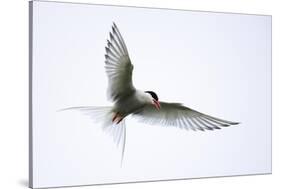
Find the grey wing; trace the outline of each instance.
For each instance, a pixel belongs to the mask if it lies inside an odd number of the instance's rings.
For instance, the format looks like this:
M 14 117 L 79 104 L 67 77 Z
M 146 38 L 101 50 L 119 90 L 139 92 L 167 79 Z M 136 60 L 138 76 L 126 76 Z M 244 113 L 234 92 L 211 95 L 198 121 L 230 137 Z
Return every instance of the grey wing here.
M 173 126 L 189 130 L 195 130 L 193 131 L 199 130 L 203 131 L 208 130 L 221 129 L 221 127 L 227 127 L 233 125 L 240 124 L 237 122 L 233 122 L 224 120 L 207 115 L 191 109 L 186 107 L 179 103 L 172 103 L 160 102 L 161 106 L 160 110 L 157 110 L 153 105 L 148 105 L 141 111 L 133 115 L 138 117 L 140 121 L 150 124 L 157 124 L 165 126 Z
M 127 48 L 119 30 L 118 29 L 115 23 L 113 23 L 112 30 L 110 33 L 110 40 L 107 40 L 107 46 L 105 47 L 106 51 L 105 58 L 105 67 L 108 78 L 108 91 L 107 89 L 108 98 L 114 101 L 131 94 L 135 91 L 132 81 L 132 76 L 133 66 L 131 63 L 127 49 Z

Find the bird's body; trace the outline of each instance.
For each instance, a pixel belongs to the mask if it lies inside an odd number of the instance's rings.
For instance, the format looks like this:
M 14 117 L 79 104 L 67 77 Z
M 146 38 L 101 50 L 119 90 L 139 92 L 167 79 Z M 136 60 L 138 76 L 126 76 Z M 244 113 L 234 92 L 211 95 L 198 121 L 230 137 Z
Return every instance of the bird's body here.
M 101 107 L 89 106 L 66 108 L 69 109 L 76 109 L 86 113 L 88 115 L 95 120 L 101 121 L 104 129 L 111 132 L 117 144 L 122 143 L 122 154 L 124 153 L 125 145 L 126 133 L 125 118 L 129 115 L 133 115 L 133 117 L 138 117 L 140 121 L 151 124 L 155 124 L 182 128 L 195 131 L 199 130 L 203 131 L 208 130 L 222 129 L 220 128 L 238 124 L 238 122 L 232 122 L 210 116 L 199 112 L 185 106 L 180 103 L 171 103 L 159 101 L 157 94 L 152 91 L 143 91 L 135 88 L 132 81 L 133 68 L 126 45 L 117 26 L 113 22 L 112 30 L 110 33 L 110 40 L 107 40 L 105 59 L 105 68 L 108 78 L 108 89 L 107 91 L 108 97 L 113 103 L 113 107 Z
M 134 92 L 127 96 L 121 99 L 120 99 L 114 103 L 113 110 L 114 112 L 118 112 L 120 114 L 124 117 L 125 117 L 128 115 L 136 113 L 142 110 L 144 106 L 145 106 L 152 101 L 151 100 L 148 95 L 144 92 L 140 90 L 135 90 Z

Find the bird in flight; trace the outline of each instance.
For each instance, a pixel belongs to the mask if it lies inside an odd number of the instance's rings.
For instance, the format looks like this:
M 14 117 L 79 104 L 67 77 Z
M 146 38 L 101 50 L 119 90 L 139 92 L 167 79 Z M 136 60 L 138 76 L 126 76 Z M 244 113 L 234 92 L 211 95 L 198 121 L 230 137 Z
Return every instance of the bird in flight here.
M 62 110 L 79 110 L 90 116 L 94 121 L 101 122 L 104 130 L 111 134 L 117 145 L 121 144 L 122 152 L 121 162 L 122 162 L 124 154 L 126 139 L 126 130 L 125 119 L 129 114 L 139 119 L 141 121 L 150 124 L 157 124 L 165 126 L 171 126 L 193 131 L 202 130 L 200 131 L 222 129 L 220 128 L 239 124 L 238 122 L 234 122 L 221 119 L 202 113 L 185 106 L 180 103 L 174 103 L 159 101 L 158 95 L 152 91 L 143 91 L 135 88 L 132 81 L 133 69 L 133 65 L 130 59 L 127 47 L 121 34 L 115 23 L 113 23 L 112 30 L 109 34 L 109 39 L 105 48 L 105 68 L 108 78 L 108 87 L 107 94 L 109 99 L 113 102 L 113 106 L 109 107 L 84 106 L 67 108 Z

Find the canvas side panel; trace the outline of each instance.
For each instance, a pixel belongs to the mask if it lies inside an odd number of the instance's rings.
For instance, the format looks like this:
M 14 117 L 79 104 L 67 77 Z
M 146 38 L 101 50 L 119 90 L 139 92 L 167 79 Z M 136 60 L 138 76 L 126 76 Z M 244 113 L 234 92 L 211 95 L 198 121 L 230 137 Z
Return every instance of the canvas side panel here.
M 29 187 L 32 188 L 33 188 L 33 141 L 32 122 L 32 63 L 33 57 L 32 59 L 33 51 L 33 2 L 31 1 L 28 2 L 29 8 L 29 50 Z

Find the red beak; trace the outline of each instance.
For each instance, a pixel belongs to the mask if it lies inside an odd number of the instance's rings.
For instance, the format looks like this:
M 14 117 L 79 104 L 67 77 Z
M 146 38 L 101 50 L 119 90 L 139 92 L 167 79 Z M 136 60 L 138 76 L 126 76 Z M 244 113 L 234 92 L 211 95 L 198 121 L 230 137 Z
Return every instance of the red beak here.
M 157 110 L 160 110 L 161 106 L 159 102 L 160 101 L 154 100 L 153 99 L 153 104 Z

